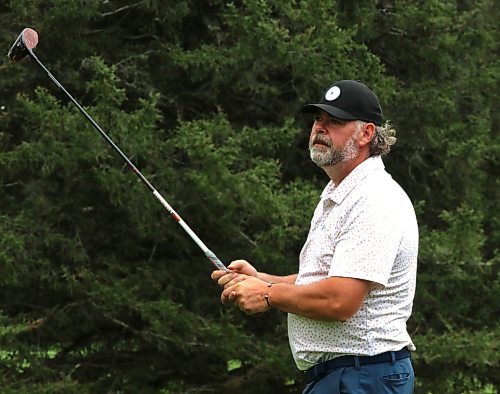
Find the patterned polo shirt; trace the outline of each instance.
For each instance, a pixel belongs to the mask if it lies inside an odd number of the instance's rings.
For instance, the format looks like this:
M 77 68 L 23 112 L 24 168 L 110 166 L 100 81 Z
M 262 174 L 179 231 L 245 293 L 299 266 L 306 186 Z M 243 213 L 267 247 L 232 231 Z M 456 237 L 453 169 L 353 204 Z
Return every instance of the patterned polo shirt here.
M 416 350 L 406 329 L 406 323 L 411 314 L 416 282 L 418 242 L 418 228 L 413 206 L 407 195 L 385 170 L 380 156 L 373 156 L 359 165 L 336 187 L 331 180 L 324 190 L 311 222 L 309 234 L 300 254 L 299 269 L 296 285 L 305 285 L 331 277 L 345 277 L 363 279 L 373 283 L 360 308 L 350 319 L 344 322 L 330 321 L 319 321 L 292 314 L 288 315 L 289 340 L 293 356 L 299 369 L 304 370 L 319 362 L 343 355 L 363 355 L 370 356 L 389 351 L 396 351 L 406 346 L 411 350 Z

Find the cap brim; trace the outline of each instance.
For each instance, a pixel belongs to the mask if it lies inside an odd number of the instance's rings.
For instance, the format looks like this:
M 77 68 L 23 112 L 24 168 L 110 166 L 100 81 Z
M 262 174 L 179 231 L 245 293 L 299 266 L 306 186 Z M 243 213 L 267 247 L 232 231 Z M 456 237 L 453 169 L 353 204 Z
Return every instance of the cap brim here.
M 308 113 L 316 112 L 318 108 L 319 109 L 323 110 L 331 115 L 340 119 L 351 120 L 356 120 L 357 118 L 353 115 L 336 107 L 324 104 L 308 104 L 302 107 L 301 112 Z

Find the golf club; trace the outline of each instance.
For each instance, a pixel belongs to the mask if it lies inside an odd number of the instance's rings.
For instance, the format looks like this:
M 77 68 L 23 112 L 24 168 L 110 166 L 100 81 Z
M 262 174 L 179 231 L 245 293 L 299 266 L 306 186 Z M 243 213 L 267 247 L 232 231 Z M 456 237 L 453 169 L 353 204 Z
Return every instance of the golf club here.
M 228 268 L 224 265 L 214 253 L 206 246 L 186 223 L 181 218 L 164 198 L 111 139 L 84 109 L 48 70 L 33 52 L 38 42 L 38 35 L 35 30 L 26 27 L 20 34 L 10 49 L 7 55 L 12 61 L 16 62 L 21 60 L 27 56 L 29 56 L 41 67 L 50 78 L 65 94 L 73 103 L 77 108 L 123 160 L 124 160 L 129 167 L 140 179 L 166 209 L 174 220 L 178 223 L 199 247 L 200 247 L 207 257 L 217 269 L 229 272 Z

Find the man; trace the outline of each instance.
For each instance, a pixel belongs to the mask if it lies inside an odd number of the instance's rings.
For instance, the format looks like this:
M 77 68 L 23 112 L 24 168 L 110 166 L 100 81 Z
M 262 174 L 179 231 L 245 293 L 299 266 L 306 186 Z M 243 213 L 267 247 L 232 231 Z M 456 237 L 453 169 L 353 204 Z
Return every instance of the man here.
M 273 307 L 288 313 L 289 342 L 297 367 L 305 371 L 306 383 L 304 393 L 413 393 L 414 375 L 410 355 L 415 348 L 406 330 L 406 323 L 411 313 L 416 281 L 418 230 L 414 209 L 406 194 L 384 169 L 381 155 L 388 153 L 395 140 L 395 132 L 388 123 L 383 124 L 381 108 L 377 97 L 365 84 L 344 79 L 328 88 L 319 103 L 306 105 L 302 111 L 314 115 L 309 147 L 311 159 L 326 172 L 330 179 L 314 212 L 309 233 L 300 255 L 298 274 L 281 277 L 259 272 L 245 260 L 237 260 L 228 265 L 232 272 L 214 271 L 211 277 L 224 287 L 221 297 L 223 303 L 231 301 L 247 314 L 264 312 Z

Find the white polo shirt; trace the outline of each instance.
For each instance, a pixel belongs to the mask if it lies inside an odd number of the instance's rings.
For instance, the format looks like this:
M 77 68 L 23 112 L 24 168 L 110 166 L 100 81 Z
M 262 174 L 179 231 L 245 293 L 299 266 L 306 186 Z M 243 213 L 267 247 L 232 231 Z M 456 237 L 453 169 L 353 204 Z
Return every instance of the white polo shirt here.
M 380 156 L 373 156 L 357 166 L 336 188 L 332 181 L 326 186 L 313 216 L 309 233 L 300 255 L 300 265 L 296 285 L 304 285 L 331 277 L 347 277 L 372 281 L 372 287 L 357 313 L 345 322 L 327 322 L 314 320 L 292 314 L 288 315 L 289 340 L 293 356 L 299 369 L 304 370 L 319 362 L 343 355 L 363 355 L 370 356 L 389 351 L 396 351 L 406 346 L 411 350 L 416 350 L 406 329 L 406 323 L 411 314 L 416 282 L 418 242 L 418 228 L 413 206 L 407 195 L 385 170 Z

